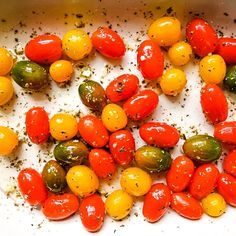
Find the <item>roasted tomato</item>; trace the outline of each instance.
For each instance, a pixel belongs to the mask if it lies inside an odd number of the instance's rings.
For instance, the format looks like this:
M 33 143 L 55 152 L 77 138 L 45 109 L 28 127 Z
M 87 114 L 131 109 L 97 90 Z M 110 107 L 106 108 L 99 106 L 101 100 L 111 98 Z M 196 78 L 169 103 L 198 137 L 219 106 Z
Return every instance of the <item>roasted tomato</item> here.
M 224 159 L 223 163 L 223 167 L 225 172 L 232 175 L 232 176 L 236 177 L 236 150 L 234 150 L 230 152 Z

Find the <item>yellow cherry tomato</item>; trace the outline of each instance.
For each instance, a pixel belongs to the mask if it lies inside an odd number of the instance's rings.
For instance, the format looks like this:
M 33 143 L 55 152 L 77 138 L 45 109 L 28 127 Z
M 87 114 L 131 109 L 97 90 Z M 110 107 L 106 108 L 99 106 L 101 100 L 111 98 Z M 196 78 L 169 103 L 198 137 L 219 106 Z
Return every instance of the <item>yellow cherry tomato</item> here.
M 206 83 L 218 84 L 219 83 L 223 80 L 226 74 L 226 65 L 224 59 L 219 55 L 215 54 L 213 55 L 205 56 L 200 62 L 200 75 L 201 77 L 204 81 Z
M 9 53 L 7 49 L 4 48 L 0 48 L 0 76 L 3 76 L 9 73 L 10 72 L 13 65 L 13 58 L 10 53 Z
M 68 31 L 63 37 L 62 42 L 62 46 L 65 53 L 68 57 L 74 60 L 79 60 L 85 57 L 90 53 L 92 49 L 92 45 L 90 37 L 88 36 L 86 32 L 80 29 L 76 29 L 74 30 Z
M 177 18 L 173 17 L 163 17 L 158 19 L 151 24 L 149 28 L 148 33 L 149 38 L 153 40 L 159 44 L 161 46 L 170 46 L 179 41 L 181 34 L 181 26 L 180 22 Z
M 80 196 L 80 197 L 84 197 L 92 194 L 97 190 L 99 186 L 99 182 L 98 178 L 94 172 L 88 167 L 84 165 L 79 165 L 71 167 L 67 173 L 66 177 L 67 183 L 69 187 L 73 193 Z
M 133 206 L 133 199 L 129 194 L 122 190 L 116 190 L 110 194 L 107 198 L 105 202 L 105 207 L 107 214 L 115 220 L 120 220 L 126 217 L 130 212 Z
M 169 58 L 173 65 L 174 64 L 176 66 L 182 66 L 188 63 L 190 60 L 193 54 L 191 46 L 187 43 L 183 41 L 182 41 L 175 44 L 171 47 L 169 48 L 168 53 Z
M 58 113 L 60 114 L 55 114 L 50 120 L 50 132 L 53 138 L 54 138 L 61 141 L 64 140 L 68 140 L 72 138 L 77 134 L 78 130 L 78 126 L 77 121 L 75 117 L 69 114 L 65 113 Z
M 174 68 L 170 68 L 172 69 L 168 69 L 163 75 L 160 81 L 160 86 L 164 94 L 169 95 L 175 96 L 179 94 L 184 88 L 187 82 L 186 76 L 184 72 L 182 70 Z
M 114 132 L 120 129 L 123 129 L 127 124 L 127 117 L 125 112 L 121 106 L 114 104 L 109 104 L 105 106 L 102 112 L 101 118 L 104 125 L 110 132 Z
M 71 62 L 66 60 L 60 60 L 56 61 L 52 64 L 51 65 L 49 71 L 50 75 L 54 81 L 59 82 L 65 82 L 71 79 L 73 72 L 73 67 Z
M 18 137 L 16 133 L 11 129 L 7 127 L 1 126 L 0 127 L 0 155 L 7 155 L 11 154 L 13 150 L 18 144 Z
M 146 194 L 149 190 L 151 188 L 152 180 L 149 174 L 143 170 L 139 168 L 135 167 L 130 167 L 123 171 L 120 182 L 122 189 L 128 193 L 134 196 L 142 196 Z
M 13 95 L 14 91 L 12 83 L 10 79 L 6 77 L 0 76 L 0 106 L 5 104 L 9 101 L 10 101 Z
M 221 216 L 225 211 L 226 207 L 226 203 L 224 199 L 220 194 L 216 193 L 212 193 L 203 199 L 202 200 L 202 205 L 204 212 L 210 216 L 215 217 Z

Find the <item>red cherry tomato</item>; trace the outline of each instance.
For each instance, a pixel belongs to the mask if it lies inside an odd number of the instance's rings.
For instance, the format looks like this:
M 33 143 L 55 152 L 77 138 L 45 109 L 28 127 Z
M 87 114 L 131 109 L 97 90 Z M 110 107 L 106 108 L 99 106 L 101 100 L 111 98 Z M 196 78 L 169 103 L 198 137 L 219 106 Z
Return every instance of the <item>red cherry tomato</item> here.
M 26 201 L 31 205 L 36 205 L 40 204 L 46 200 L 47 196 L 47 191 L 42 178 L 40 174 L 35 170 L 31 168 L 28 168 L 21 170 L 18 176 L 18 185 L 21 192 Z
M 164 184 L 160 183 L 158 183 L 153 185 L 149 191 L 145 196 L 143 206 L 143 214 L 146 219 L 150 222 L 155 222 L 159 220 L 165 214 L 170 203 L 171 195 L 170 189 Z
M 107 27 L 99 27 L 92 35 L 91 39 L 93 45 L 96 49 L 98 51 L 103 55 L 110 58 L 114 58 L 114 59 L 122 57 L 125 53 L 126 50 L 125 45 L 122 39 L 116 32 L 111 29 Z
M 218 43 L 216 48 L 215 53 L 220 55 L 221 56 L 222 56 L 226 63 L 231 64 L 236 64 L 236 38 L 229 38 L 225 37 L 227 38 L 220 38 L 218 39 Z
M 178 143 L 180 136 L 178 131 L 176 128 L 165 123 L 159 122 L 148 122 L 140 127 L 139 132 L 139 133 L 141 137 L 147 144 L 151 145 L 155 145 L 162 148 L 168 148 L 173 147 Z
M 236 145 L 236 121 L 225 121 L 220 123 L 215 126 L 214 134 L 215 138 L 216 138 L 221 141 L 230 144 L 232 144 Z
M 137 93 L 126 101 L 123 106 L 124 109 L 128 117 L 134 120 L 138 121 L 143 119 L 147 117 L 153 113 L 158 104 L 159 100 L 158 95 L 154 92 L 151 90 L 144 90 Z
M 92 195 L 87 197 L 86 197 L 83 199 L 80 205 L 79 211 L 80 213 L 81 220 L 84 226 L 87 230 L 91 232 L 95 232 L 99 230 L 102 227 L 105 215 L 105 208 L 104 203 L 102 199 L 99 195 L 95 194 Z
M 145 79 L 153 80 L 159 77 L 163 74 L 164 68 L 164 57 L 158 44 L 151 40 L 144 40 L 140 45 L 138 49 L 137 60 L 140 70 Z
M 108 152 L 102 149 L 92 149 L 89 154 L 89 162 L 91 167 L 96 174 L 99 178 L 103 178 L 112 177 L 116 170 L 116 166 L 112 157 Z
M 135 141 L 131 132 L 127 130 L 119 130 L 119 131 L 112 133 L 110 137 L 109 144 L 109 148 L 112 155 L 114 159 L 119 165 L 126 166 L 133 160 L 135 148 Z
M 198 167 L 195 172 L 189 186 L 189 193 L 195 198 L 199 200 L 205 197 L 211 193 L 214 189 L 216 186 L 217 179 L 219 175 L 219 171 L 216 165 L 209 163 L 208 164 L 204 164 Z
M 99 148 L 105 146 L 109 139 L 109 135 L 108 132 L 103 124 L 101 120 L 96 117 L 91 115 L 88 115 L 81 118 L 80 119 L 78 125 L 78 129 L 81 136 L 88 144 L 94 147 Z
M 67 218 L 73 214 L 78 211 L 79 206 L 79 202 L 78 197 L 73 194 L 69 193 L 65 193 L 61 195 L 53 195 L 46 199 L 46 200 L 43 205 L 42 211 L 45 216 L 50 220 L 62 220 Z
M 40 64 L 50 64 L 60 59 L 62 55 L 62 44 L 61 40 L 58 36 L 54 35 L 48 35 L 44 34 L 46 35 L 40 35 L 34 38 L 28 42 L 25 48 L 25 53 L 26 55 L 30 60 Z
M 217 44 L 218 37 L 215 31 L 209 23 L 202 19 L 194 19 L 188 23 L 186 29 L 186 36 L 194 52 L 201 57 L 203 57 L 215 51 Z
M 192 197 L 187 193 L 183 192 L 178 192 L 180 193 L 173 193 L 171 199 L 171 208 L 177 212 L 180 215 L 186 218 L 191 220 L 195 220 L 200 219 L 203 213 L 203 210 L 201 205 L 199 201 Z
M 107 86 L 106 91 L 106 95 L 111 102 L 119 102 L 121 101 L 126 100 L 132 96 L 137 92 L 139 85 L 139 80 L 137 76 L 130 74 L 124 74 L 119 76 L 115 79 Z
M 223 168 L 226 173 L 230 174 L 235 177 L 236 177 L 236 150 L 234 150 L 230 152 L 224 159 L 223 164 Z
M 26 131 L 31 141 L 36 144 L 40 144 L 44 142 L 48 139 L 49 135 L 49 120 L 48 115 L 44 109 L 45 108 L 39 107 L 32 107 L 26 114 L 26 121 L 25 119 L 26 126 Z
M 170 169 L 167 173 L 166 178 L 167 184 L 172 191 L 175 192 L 180 192 L 186 189 L 189 184 L 192 177 L 194 173 L 194 165 L 193 161 L 189 158 L 185 156 L 180 156 L 173 160 Z
M 202 88 L 201 93 L 201 103 L 202 109 L 209 121 L 214 124 L 220 122 L 224 121 L 227 119 L 228 113 L 228 105 L 227 100 L 223 92 L 217 85 L 213 84 L 207 84 Z
M 217 187 L 218 191 L 223 197 L 227 203 L 234 207 L 236 207 L 236 178 L 235 178 L 230 175 L 226 173 L 221 173 L 219 176 L 217 184 Z

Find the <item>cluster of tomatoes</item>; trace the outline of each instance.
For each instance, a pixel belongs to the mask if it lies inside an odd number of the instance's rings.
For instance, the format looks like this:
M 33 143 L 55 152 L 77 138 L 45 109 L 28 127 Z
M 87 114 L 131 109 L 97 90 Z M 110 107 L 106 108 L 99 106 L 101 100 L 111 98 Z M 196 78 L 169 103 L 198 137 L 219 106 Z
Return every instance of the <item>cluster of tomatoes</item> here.
M 47 141 L 50 135 L 58 142 L 53 151 L 55 159 L 47 162 L 43 168 L 42 174 L 31 168 L 22 169 L 18 176 L 19 189 L 27 202 L 32 205 L 42 205 L 42 212 L 49 220 L 61 220 L 67 218 L 79 210 L 83 225 L 90 231 L 96 231 L 101 228 L 106 213 L 115 220 L 124 219 L 130 212 L 133 205 L 134 197 L 144 196 L 143 215 L 150 222 L 156 222 L 164 215 L 169 206 L 183 217 L 190 219 L 199 219 L 204 212 L 211 216 L 216 217 L 224 213 L 227 203 L 236 207 L 236 150 L 231 151 L 224 159 L 223 166 L 225 173 L 220 173 L 213 161 L 219 159 L 222 153 L 222 143 L 236 145 L 236 121 L 226 121 L 228 114 L 227 100 L 221 88 L 217 85 L 224 80 L 224 86 L 232 92 L 236 91 L 236 69 L 233 65 L 226 75 L 226 64 L 236 64 L 236 38 L 218 38 L 212 26 L 202 19 L 194 19 L 187 24 L 186 35 L 188 43 L 180 40 L 181 34 L 181 25 L 178 19 L 171 17 L 162 17 L 151 24 L 148 31 L 149 39 L 142 42 L 137 49 L 137 62 L 143 77 L 148 80 L 158 80 L 163 93 L 170 96 L 175 96 L 183 90 L 187 82 L 186 76 L 183 70 L 179 69 L 190 61 L 194 53 L 202 58 L 199 65 L 200 76 L 206 84 L 202 89 L 200 97 L 202 109 L 209 121 L 215 125 L 214 137 L 207 135 L 195 135 L 185 141 L 183 147 L 184 156 L 180 156 L 172 160 L 168 149 L 175 147 L 181 136 L 176 128 L 168 124 L 154 121 L 142 124 L 139 130 L 140 137 L 147 143 L 136 150 L 133 134 L 126 128 L 129 119 L 137 122 L 145 119 L 152 114 L 158 105 L 159 99 L 157 94 L 149 89 L 139 90 L 139 79 L 133 74 L 123 74 L 114 79 L 105 89 L 95 81 L 86 79 L 79 85 L 78 92 L 83 104 L 101 116 L 87 115 L 77 118 L 67 113 L 58 113 L 49 118 L 43 107 L 34 107 L 27 111 L 25 121 L 27 134 L 33 144 L 41 144 Z M 126 49 L 122 38 L 112 29 L 100 26 L 90 37 L 82 30 L 71 30 L 64 35 L 62 41 L 57 35 L 40 35 L 29 41 L 25 48 L 25 55 L 30 60 L 13 63 L 12 55 L 5 49 L 0 49 L 0 106 L 6 103 L 12 98 L 13 88 L 11 80 L 6 76 L 10 71 L 15 82 L 24 89 L 37 90 L 42 89 L 48 83 L 48 73 L 43 65 L 50 65 L 49 72 L 51 78 L 58 83 L 69 81 L 73 74 L 73 65 L 70 60 L 80 60 L 88 55 L 93 47 L 106 58 L 118 59 L 124 56 Z M 99 189 L 99 179 L 113 178 L 118 165 L 124 168 L 120 180 L 121 189 L 116 190 L 109 195 L 104 203 L 100 195 L 95 192 Z M 18 136 L 11 128 L 0 126 L 0 155 L 9 155 L 18 144 Z M 168 56 L 172 64 L 179 68 L 171 68 L 164 71 L 164 57 L 160 47 L 168 47 Z M 166 172 L 166 183 L 153 183 L 151 173 Z M 67 60 L 61 59 L 63 54 L 67 56 Z

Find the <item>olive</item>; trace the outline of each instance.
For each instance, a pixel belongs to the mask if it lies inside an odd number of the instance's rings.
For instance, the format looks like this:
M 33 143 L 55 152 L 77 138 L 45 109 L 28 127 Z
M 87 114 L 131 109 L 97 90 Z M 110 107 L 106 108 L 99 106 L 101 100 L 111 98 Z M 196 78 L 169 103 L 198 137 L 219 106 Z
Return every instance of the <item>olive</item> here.
M 229 69 L 223 82 L 225 88 L 231 92 L 236 92 L 236 65 L 233 66 Z
M 211 162 L 218 159 L 221 155 L 222 151 L 222 148 L 220 142 L 215 138 L 211 136 L 207 135 L 196 135 L 191 137 L 186 140 L 183 146 L 183 150 L 186 156 L 187 156 L 193 160 L 198 163 L 206 163 Z
M 42 174 L 43 179 L 46 186 L 50 191 L 54 193 L 58 193 L 62 192 L 66 185 L 66 172 L 63 168 L 58 162 L 54 160 L 49 160 L 45 165 L 43 169 Z
M 48 80 L 48 75 L 45 69 L 41 66 L 33 62 L 29 61 L 20 61 L 15 64 L 15 65 L 12 70 L 12 76 L 15 82 L 20 86 L 27 89 L 37 90 L 43 87 L 47 84 Z
M 60 143 L 55 146 L 54 151 L 54 156 L 58 162 L 62 164 L 77 165 L 81 164 L 84 159 L 87 159 L 89 152 L 89 151 L 85 144 L 82 142 L 78 140 L 68 140 L 70 141 L 65 141 Z
M 150 146 L 148 145 L 144 145 L 136 150 L 135 157 L 135 161 L 139 167 L 147 171 L 152 172 L 158 172 L 165 171 L 170 168 L 171 163 L 172 161 L 170 153 L 164 150 L 157 147 Z
M 105 91 L 102 86 L 98 83 L 92 80 L 85 80 L 79 87 L 78 91 L 81 99 L 84 105 L 85 105 L 93 110 L 102 110 L 103 108 L 107 103 L 106 94 L 105 96 Z

